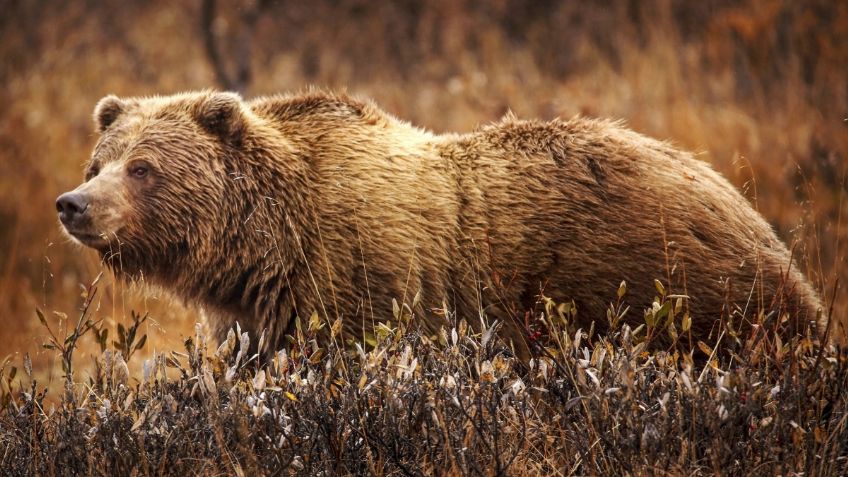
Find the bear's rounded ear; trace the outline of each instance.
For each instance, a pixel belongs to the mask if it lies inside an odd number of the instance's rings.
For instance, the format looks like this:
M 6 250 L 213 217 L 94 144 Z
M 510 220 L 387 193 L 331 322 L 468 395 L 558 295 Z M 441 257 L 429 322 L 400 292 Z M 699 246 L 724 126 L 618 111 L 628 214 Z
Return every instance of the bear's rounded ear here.
M 218 92 L 210 95 L 199 103 L 194 112 L 195 118 L 202 128 L 227 143 L 236 146 L 240 145 L 244 134 L 245 122 L 242 99 L 238 94 L 229 92 Z
M 94 111 L 94 119 L 98 132 L 103 132 L 122 114 L 126 111 L 127 105 L 123 100 L 113 95 L 108 95 L 100 100 L 97 104 Z

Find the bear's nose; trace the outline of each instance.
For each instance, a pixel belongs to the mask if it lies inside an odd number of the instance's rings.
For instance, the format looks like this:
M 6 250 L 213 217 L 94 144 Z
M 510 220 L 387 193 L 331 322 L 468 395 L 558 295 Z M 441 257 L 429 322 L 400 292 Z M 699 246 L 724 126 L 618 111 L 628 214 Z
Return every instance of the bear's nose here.
M 68 192 L 59 196 L 56 202 L 56 207 L 61 221 L 66 224 L 70 223 L 78 216 L 83 215 L 88 207 L 88 203 L 86 199 L 82 194 L 75 192 Z

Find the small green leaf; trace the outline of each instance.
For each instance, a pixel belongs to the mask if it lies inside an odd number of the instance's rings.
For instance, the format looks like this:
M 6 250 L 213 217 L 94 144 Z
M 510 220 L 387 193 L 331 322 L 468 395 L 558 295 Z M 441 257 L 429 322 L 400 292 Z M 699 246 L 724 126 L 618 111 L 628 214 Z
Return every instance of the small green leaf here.
M 366 332 L 364 332 L 363 339 L 363 341 L 371 347 L 373 348 L 377 346 L 377 341 L 375 337 L 372 333 Z
M 563 323 L 567 323 L 567 316 L 569 312 L 571 307 L 571 303 L 562 303 L 557 306 L 557 313 L 560 319 Z
M 672 339 L 673 340 L 677 340 L 678 334 L 675 326 L 673 322 L 670 322 L 668 326 L 668 330 L 669 334 Z
M 384 323 L 378 323 L 376 329 L 377 338 L 381 341 L 394 334 L 394 329 L 390 327 L 391 323 L 386 324 Z
M 659 310 L 656 314 L 656 320 L 660 320 L 668 315 L 671 309 L 671 302 L 667 301 L 666 301 Z
M 645 315 L 645 322 L 649 328 L 653 328 L 655 325 L 657 321 L 656 313 L 652 310 L 646 310 Z
M 308 330 L 310 332 L 315 332 L 321 329 L 323 325 L 317 312 L 313 312 L 309 319 Z

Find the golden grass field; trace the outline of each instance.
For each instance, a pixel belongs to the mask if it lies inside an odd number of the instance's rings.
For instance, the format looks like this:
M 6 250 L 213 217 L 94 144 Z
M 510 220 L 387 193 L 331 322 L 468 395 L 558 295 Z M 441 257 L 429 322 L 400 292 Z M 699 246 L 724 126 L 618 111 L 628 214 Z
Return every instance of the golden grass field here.
M 305 317 L 288 347 L 268 363 L 247 356 L 250 336 L 234 334 L 220 346 L 195 327 L 199 315 L 158 291 L 114 281 L 94 252 L 71 243 L 61 232 L 53 203 L 59 194 L 76 187 L 96 138 L 91 113 L 100 97 L 165 94 L 205 88 L 236 89 L 248 97 L 320 86 L 372 98 L 390 113 L 437 132 L 468 131 L 512 111 L 519 117 L 546 119 L 579 115 L 621 119 L 635 130 L 694 151 L 730 179 L 774 226 L 829 307 L 834 323 L 848 325 L 848 203 L 848 2 L 841 0 L 620 0 L 590 2 L 495 0 L 373 1 L 360 0 L 92 1 L 0 0 L 0 407 L 0 475 L 847 475 L 848 459 L 848 353 L 822 348 L 810 334 L 781 338 L 757 332 L 716 343 L 675 342 L 668 350 L 651 350 L 652 326 L 631 328 L 619 321 L 628 294 L 611 290 L 610 334 L 602 338 L 574 328 L 572 310 L 543 300 L 536 311 L 546 330 L 528 364 L 514 359 L 490 329 L 474 330 L 458 317 L 448 318 L 439 334 L 425 337 L 410 330 L 415 318 L 402 303 L 363 348 L 315 341 L 323 322 Z M 96 295 L 88 286 L 100 276 Z M 674 322 L 674 306 L 663 307 Z M 657 287 L 664 306 L 672 303 Z
M 794 249 L 796 258 L 840 320 L 848 311 L 845 206 L 848 124 L 848 3 L 839 1 L 713 0 L 696 3 L 672 0 L 583 2 L 454 1 L 410 2 L 254 2 L 244 0 L 220 4 L 208 28 L 220 48 L 223 66 L 233 76 L 245 57 L 252 76 L 238 85 L 248 97 L 319 85 L 371 97 L 391 113 L 434 131 L 467 131 L 513 110 L 519 117 L 570 117 L 576 114 L 623 119 L 633 129 L 695 151 L 737 185 Z M 63 327 L 77 314 L 82 287 L 103 271 L 95 253 L 72 244 L 61 232 L 54 209 L 55 196 L 78 185 L 95 137 L 90 114 L 96 101 L 105 94 L 132 95 L 168 94 L 184 90 L 225 87 L 205 49 L 202 10 L 209 2 L 110 2 L 2 1 L 0 21 L 0 260 L 0 358 L 9 353 L 17 363 L 29 352 L 37 375 L 51 382 L 58 377 L 56 354 L 41 347 L 46 339 L 34 309 L 42 308 L 52 326 Z M 184 338 L 193 334 L 197 315 L 163 296 L 113 283 L 107 271 L 93 310 L 110 327 L 130 323 L 130 311 L 148 312 L 146 354 L 180 347 Z M 82 342 L 84 353 L 95 353 L 95 343 Z

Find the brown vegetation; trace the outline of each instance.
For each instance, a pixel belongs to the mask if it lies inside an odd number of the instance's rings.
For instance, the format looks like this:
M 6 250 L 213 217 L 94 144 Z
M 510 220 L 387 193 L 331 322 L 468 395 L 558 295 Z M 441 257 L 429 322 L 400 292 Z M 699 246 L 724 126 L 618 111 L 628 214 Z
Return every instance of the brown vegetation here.
M 131 379 L 127 365 L 137 347 L 139 316 L 114 349 L 100 339 L 102 326 L 85 311 L 62 347 L 66 371 L 70 369 L 75 340 L 92 329 L 102 347 L 91 376 L 82 383 L 66 379 L 59 407 L 46 407 L 45 391 L 34 382 L 31 368 L 25 361 L 19 393 L 10 391 L 18 369 L 0 362 L 0 472 L 4 475 L 416 475 L 845 475 L 848 467 L 848 356 L 818 349 L 809 335 L 783 343 L 755 332 L 742 339 L 730 337 L 720 345 L 732 355 L 699 367 L 675 346 L 667 352 L 648 353 L 653 327 L 620 325 L 625 288 L 608 314 L 609 335 L 595 342 L 574 325 L 573 309 L 543 299 L 537 315 L 549 332 L 543 352 L 526 367 L 510 356 L 494 328 L 483 328 L 478 334 L 456 315 L 446 315 L 440 332 L 430 337 L 416 333 L 410 304 L 395 306 L 394 321 L 378 327 L 372 344 L 339 347 L 341 321 L 325 325 L 316 315 L 299 324 L 289 346 L 264 364 L 248 351 L 252 337 L 236 328 L 215 351 L 199 329 L 184 342 L 184 352 L 162 353 L 144 363 L 143 372 Z M 320 348 L 315 340 L 323 327 L 333 339 Z M 699 361 L 717 352 L 699 343 Z M 84 309 L 97 294 L 93 286 L 88 289 Z
M 58 193 L 76 185 L 94 140 L 90 116 L 94 103 L 107 93 L 130 96 L 226 86 L 241 88 L 246 96 L 297 89 L 309 83 L 343 89 L 372 97 L 391 112 L 437 131 L 465 131 L 512 110 L 520 117 L 570 117 L 576 114 L 625 119 L 631 128 L 699 152 L 744 192 L 776 229 L 839 320 L 848 312 L 848 299 L 836 284 L 848 282 L 844 201 L 848 142 L 848 6 L 845 2 L 770 0 L 684 2 L 675 0 L 611 1 L 582 5 L 571 2 L 362 2 L 358 1 L 270 2 L 57 2 L 5 0 L 0 5 L 0 224 L 0 354 L 30 351 L 35 378 L 59 393 L 61 353 L 40 347 L 47 340 L 33 309 L 40 306 L 58 337 L 72 333 L 81 283 L 88 283 L 102 268 L 96 256 L 69 245 L 58 229 L 53 203 Z M 461 370 L 458 388 L 475 390 L 464 406 L 450 408 L 453 396 L 442 391 L 431 404 L 448 418 L 410 411 L 444 432 L 455 465 L 472 474 L 475 463 L 508 462 L 511 448 L 538 438 L 517 460 L 542 462 L 553 454 L 551 466 L 582 473 L 644 472 L 652 465 L 671 470 L 778 473 L 804 469 L 838 476 L 845 464 L 845 420 L 845 369 L 844 358 L 810 351 L 797 341 L 779 357 L 764 353 L 728 374 L 738 386 L 716 385 L 718 371 L 709 370 L 692 398 L 685 390 L 682 355 L 673 361 L 673 377 L 661 357 L 627 357 L 624 337 L 600 362 L 612 360 L 592 389 L 578 388 L 536 415 L 549 427 L 541 431 L 506 425 L 496 439 L 509 439 L 501 454 L 474 416 L 487 416 L 489 402 L 507 424 L 522 403 L 505 386 L 479 385 L 475 367 L 494 355 L 446 364 L 447 344 L 436 354 L 415 340 L 412 353 L 423 364 L 414 374 L 418 391 L 406 402 L 429 406 L 427 386 L 437 387 L 447 368 Z M 35 400 L 18 393 L 15 406 L 4 406 L 0 429 L 7 430 L 11 419 L 49 453 L 57 428 L 71 435 L 85 428 L 94 436 L 85 449 L 95 456 L 130 428 L 147 404 L 169 406 L 198 382 L 196 368 L 160 390 L 158 400 L 138 401 L 145 383 L 133 377 L 121 391 L 102 388 L 89 403 L 89 427 L 77 427 L 82 402 L 69 398 L 47 424 Z M 132 376 L 151 353 L 180 348 L 185 337 L 193 337 L 194 312 L 154 296 L 134 292 L 106 278 L 87 312 L 112 334 L 108 340 L 79 339 L 78 358 L 93 353 L 103 360 L 98 341 L 113 349 L 128 349 L 115 337 L 133 325 L 132 309 L 151 316 L 139 329 L 149 342 L 129 364 Z M 207 419 L 244 419 L 261 429 L 261 419 L 246 413 L 221 414 L 204 397 L 178 402 L 168 421 L 210 448 L 186 448 L 230 472 L 222 458 L 276 470 L 296 454 L 283 452 L 275 461 L 255 461 L 249 456 L 269 458 L 263 447 L 233 450 L 242 425 L 202 424 Z M 401 461 L 437 462 L 408 443 L 421 435 L 404 434 L 396 411 L 386 409 L 350 426 L 339 421 L 313 448 L 340 456 L 351 448 L 387 465 L 386 472 L 402 472 Z M 343 388 L 350 398 L 343 406 L 323 391 L 298 407 L 284 394 L 271 395 L 286 412 L 306 416 L 295 436 L 315 431 L 329 408 L 341 419 L 361 419 L 352 410 L 368 393 L 379 406 L 390 406 L 380 387 L 358 389 L 358 381 Z M 123 465 L 182 465 L 163 457 L 170 449 L 149 432 L 147 454 L 126 447 L 126 454 L 112 455 L 107 472 Z M 103 396 L 119 407 L 115 431 L 95 426 Z M 367 446 L 344 431 L 354 429 L 398 429 L 398 435 L 367 436 Z M 580 368 L 581 350 L 550 374 L 569 384 L 568 370 Z M 4 466 L 30 461 L 49 473 L 48 463 L 17 452 Z M 643 396 L 629 401 L 607 396 L 607 387 L 618 387 Z M 661 417 L 664 392 L 683 418 Z M 620 381 L 625 363 L 640 376 L 631 387 Z M 617 451 L 637 442 L 647 457 Z M 751 428 L 750 415 L 780 425 Z M 621 401 L 637 414 L 612 413 Z M 305 472 L 318 469 L 312 460 L 300 462 Z M 780 382 L 781 393 L 757 391 Z M 500 384 L 518 378 L 511 366 Z M 20 372 L 11 386 L 30 385 Z M 587 342 L 591 358 L 604 347 Z M 329 389 L 330 372 L 316 389 Z M 253 380 L 254 365 L 239 372 Z M 23 355 L 9 358 L 22 370 Z M 232 402 L 247 404 L 247 391 Z M 552 452 L 564 448 L 574 449 L 570 456 Z M 786 349 L 771 343 L 768 354 Z M 472 449 L 464 462 L 458 451 Z M 130 389 L 135 401 L 124 407 Z M 341 463 L 340 470 L 361 470 Z M 76 382 L 87 379 L 79 368 Z

